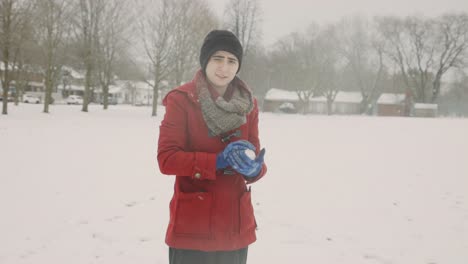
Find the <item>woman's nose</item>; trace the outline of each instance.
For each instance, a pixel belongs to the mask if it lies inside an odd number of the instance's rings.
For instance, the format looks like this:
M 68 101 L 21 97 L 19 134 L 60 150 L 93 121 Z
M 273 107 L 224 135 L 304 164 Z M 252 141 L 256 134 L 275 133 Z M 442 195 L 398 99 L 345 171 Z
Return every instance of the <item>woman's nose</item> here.
M 228 63 L 224 60 L 223 60 L 219 63 L 218 67 L 219 69 L 224 70 L 226 68 L 227 64 Z

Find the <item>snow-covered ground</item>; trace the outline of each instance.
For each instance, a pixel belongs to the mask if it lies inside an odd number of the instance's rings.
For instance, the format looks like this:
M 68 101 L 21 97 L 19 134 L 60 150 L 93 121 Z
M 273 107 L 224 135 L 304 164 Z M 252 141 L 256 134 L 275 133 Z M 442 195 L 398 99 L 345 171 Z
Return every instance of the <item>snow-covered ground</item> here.
M 252 186 L 255 211 L 259 228 L 257 242 L 250 247 L 248 263 L 398 264 L 466 264 L 468 260 L 468 119 L 425 119 L 403 118 L 281 115 L 262 113 L 260 126 L 261 140 L 267 151 L 265 159 L 269 167 L 268 176 Z M 0 116 L 0 264 L 68 263 L 159 264 L 167 263 L 167 248 L 164 242 L 173 177 L 160 175 L 156 160 L 158 128 L 164 109 L 157 118 L 150 118 L 150 109 L 145 107 L 116 106 L 105 112 L 98 106 L 92 106 L 89 113 L 82 113 L 79 106 L 53 106 L 50 114 L 42 114 L 40 105 L 9 106 L 9 116 Z

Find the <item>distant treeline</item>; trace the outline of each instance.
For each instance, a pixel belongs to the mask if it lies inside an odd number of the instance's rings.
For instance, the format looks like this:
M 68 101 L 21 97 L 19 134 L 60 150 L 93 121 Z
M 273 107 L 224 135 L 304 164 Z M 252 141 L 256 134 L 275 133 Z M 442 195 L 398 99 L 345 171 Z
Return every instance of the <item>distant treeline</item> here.
M 154 87 L 153 115 L 156 115 L 157 95 L 163 81 L 173 87 L 191 79 L 198 66 L 198 54 L 201 43 L 206 33 L 215 28 L 227 28 L 237 34 L 245 48 L 245 56 L 240 75 L 249 83 L 260 98 L 272 87 L 296 91 L 304 101 L 318 95 L 333 99 L 338 91 L 360 91 L 367 102 L 371 103 L 383 92 L 401 92 L 411 94 L 416 102 L 441 104 L 448 111 L 458 111 L 468 100 L 468 78 L 466 72 L 468 60 L 468 13 L 452 13 L 434 17 L 413 16 L 403 17 L 390 16 L 373 18 L 357 17 L 344 18 L 338 22 L 319 25 L 313 22 L 301 32 L 292 32 L 269 47 L 263 46 L 261 36 L 261 7 L 258 0 L 232 0 L 227 3 L 223 19 L 217 17 L 207 0 L 134 0 L 0 0 L 0 44 L 1 78 L 4 97 L 8 96 L 8 89 L 25 66 L 37 68 L 44 75 L 45 93 L 44 111 L 48 112 L 49 97 L 53 87 L 58 85 L 63 77 L 62 66 L 66 65 L 82 71 L 86 78 L 83 111 L 87 111 L 89 89 L 100 85 L 105 94 L 115 78 L 146 81 Z M 3 113 L 7 114 L 7 101 L 3 101 Z

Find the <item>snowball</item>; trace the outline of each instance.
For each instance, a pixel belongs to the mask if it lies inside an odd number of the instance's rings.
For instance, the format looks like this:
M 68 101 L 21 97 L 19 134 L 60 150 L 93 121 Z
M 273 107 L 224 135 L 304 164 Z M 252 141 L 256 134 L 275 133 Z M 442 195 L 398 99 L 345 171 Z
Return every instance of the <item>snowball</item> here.
M 248 155 L 246 156 L 253 160 L 257 157 L 256 156 L 255 152 L 249 149 L 245 150 L 245 154 Z

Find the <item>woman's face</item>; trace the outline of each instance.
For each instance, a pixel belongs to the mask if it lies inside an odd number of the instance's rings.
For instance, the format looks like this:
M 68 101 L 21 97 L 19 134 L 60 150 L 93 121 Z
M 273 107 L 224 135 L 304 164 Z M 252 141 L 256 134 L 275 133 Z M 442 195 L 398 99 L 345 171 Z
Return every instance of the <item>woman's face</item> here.
M 229 83 L 233 80 L 236 74 L 239 67 L 239 63 L 236 57 L 232 53 L 225 51 L 216 51 L 210 58 L 206 67 L 206 72 L 207 78 L 211 85 L 215 88 L 219 89 L 223 89 L 227 87 Z

